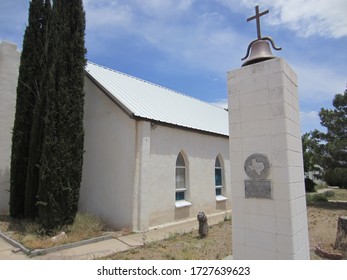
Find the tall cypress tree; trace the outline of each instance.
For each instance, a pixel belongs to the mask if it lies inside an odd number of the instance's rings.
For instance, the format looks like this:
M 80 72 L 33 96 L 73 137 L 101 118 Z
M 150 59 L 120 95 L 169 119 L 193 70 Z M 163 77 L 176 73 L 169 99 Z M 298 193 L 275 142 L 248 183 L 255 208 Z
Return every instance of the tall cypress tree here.
M 46 112 L 46 95 L 50 88 L 49 79 L 49 71 L 53 64 L 51 52 L 53 47 L 52 42 L 51 26 L 50 21 L 51 5 L 50 0 L 46 0 L 41 20 L 42 24 L 41 28 L 42 38 L 40 50 L 42 50 L 39 62 L 41 66 L 41 74 L 40 78 L 37 82 L 37 98 L 33 113 L 33 118 L 30 136 L 29 152 L 25 190 L 25 202 L 24 213 L 26 218 L 34 219 L 37 215 L 37 197 L 39 181 L 39 174 L 41 154 L 44 125 L 44 120 Z
M 23 49 L 21 55 L 17 91 L 15 119 L 12 138 L 11 164 L 10 185 L 10 213 L 11 217 L 18 218 L 24 217 L 25 188 L 30 139 L 33 117 L 33 112 L 40 89 L 41 70 L 42 64 L 41 56 L 43 48 L 43 35 L 42 28 L 43 24 L 42 19 L 43 9 L 44 5 L 43 0 L 33 0 L 30 3 L 28 25 L 25 31 L 23 42 Z
M 38 195 L 38 214 L 40 223 L 48 230 L 64 224 L 71 224 L 74 220 L 78 207 L 79 192 L 82 175 L 83 149 L 84 134 L 83 123 L 84 94 L 83 90 L 84 82 L 84 69 L 86 61 L 85 57 L 86 51 L 84 46 L 85 16 L 82 0 L 57 0 L 53 2 L 52 17 L 52 23 L 55 27 L 54 31 L 54 66 L 49 70 L 50 80 L 53 90 L 49 90 L 46 101 L 47 111 L 45 120 L 44 137 L 42 149 L 40 172 L 40 179 Z

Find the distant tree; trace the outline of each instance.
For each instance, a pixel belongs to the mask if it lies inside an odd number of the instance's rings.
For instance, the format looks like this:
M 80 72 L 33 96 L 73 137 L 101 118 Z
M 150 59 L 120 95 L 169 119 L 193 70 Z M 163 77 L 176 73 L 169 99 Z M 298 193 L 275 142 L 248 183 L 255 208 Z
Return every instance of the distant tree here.
M 333 102 L 334 109 L 326 109 L 322 108 L 319 114 L 322 126 L 326 127 L 327 131 L 326 133 L 316 130 L 311 132 L 312 138 L 317 144 L 315 150 L 315 154 L 313 158 L 314 163 L 322 167 L 321 177 L 330 185 L 335 185 L 347 188 L 347 90 L 342 94 L 335 95 Z
M 33 111 L 36 104 L 37 98 L 41 90 L 42 60 L 42 55 L 44 42 L 43 25 L 44 1 L 40 0 L 31 0 L 29 8 L 29 16 L 28 25 L 26 28 L 23 41 L 23 49 L 21 55 L 17 91 L 16 108 L 14 125 L 12 139 L 10 180 L 10 215 L 14 218 L 20 218 L 24 217 L 25 201 L 25 188 L 27 177 L 27 171 L 29 152 L 30 139 L 33 117 Z
M 54 37 L 54 48 L 53 53 L 55 57 L 54 64 L 50 71 L 50 81 L 54 90 L 48 91 L 47 104 L 47 112 L 45 120 L 44 138 L 43 142 L 40 171 L 40 181 L 38 195 L 38 218 L 44 229 L 51 230 L 60 225 L 71 224 L 74 220 L 78 208 L 79 192 L 82 175 L 83 151 L 84 134 L 83 125 L 84 91 L 83 93 L 85 58 L 86 50 L 84 46 L 85 16 L 82 0 L 57 0 L 53 2 L 52 17 L 52 22 Z
M 312 136 L 310 132 L 306 133 L 302 135 L 302 140 L 304 168 L 304 172 L 306 177 L 308 176 L 308 173 L 312 171 L 316 171 L 317 169 L 315 165 L 315 154 L 317 151 L 318 146 L 318 142 L 316 139 L 312 138 Z
M 306 192 L 314 192 L 315 190 L 315 184 L 313 178 L 320 170 L 315 161 L 315 156 L 317 152 L 318 146 L 318 141 L 312 137 L 311 133 L 305 133 L 302 137 L 303 158 L 304 166 L 305 182 L 305 186 Z

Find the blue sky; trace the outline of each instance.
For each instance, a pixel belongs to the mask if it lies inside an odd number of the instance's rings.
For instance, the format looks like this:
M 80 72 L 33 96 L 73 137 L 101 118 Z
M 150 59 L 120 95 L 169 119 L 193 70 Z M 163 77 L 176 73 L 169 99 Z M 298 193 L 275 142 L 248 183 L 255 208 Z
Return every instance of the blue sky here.
M 261 18 L 262 36 L 271 36 L 282 51 L 273 51 L 274 55 L 284 58 L 298 74 L 302 133 L 317 128 L 321 130 L 318 113 L 321 108 L 330 108 L 334 95 L 345 90 L 347 82 L 347 0 L 266 0 L 262 1 L 242 0 L 84 0 L 87 21 L 86 38 L 87 58 L 91 61 L 181 92 L 208 102 L 225 106 L 227 97 L 226 72 L 241 67 L 241 58 L 245 56 L 248 44 L 256 38 L 256 29 L 254 21 L 247 23 L 246 19 L 254 14 L 254 5 L 260 5 L 260 11 L 269 9 L 270 13 Z M 27 23 L 29 0 L 0 0 L 0 40 L 9 41 L 17 44 L 21 48 L 24 31 Z

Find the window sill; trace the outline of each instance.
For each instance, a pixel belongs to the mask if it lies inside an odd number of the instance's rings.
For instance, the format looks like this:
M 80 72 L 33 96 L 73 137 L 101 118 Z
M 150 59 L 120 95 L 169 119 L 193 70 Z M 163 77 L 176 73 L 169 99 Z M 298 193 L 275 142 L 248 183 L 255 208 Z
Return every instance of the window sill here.
M 216 200 L 217 202 L 229 200 L 228 199 L 227 197 L 221 195 L 217 195 L 216 198 Z
M 188 207 L 192 205 L 193 204 L 189 202 L 184 200 L 179 200 L 181 201 L 176 201 L 175 203 L 175 207 L 178 208 Z

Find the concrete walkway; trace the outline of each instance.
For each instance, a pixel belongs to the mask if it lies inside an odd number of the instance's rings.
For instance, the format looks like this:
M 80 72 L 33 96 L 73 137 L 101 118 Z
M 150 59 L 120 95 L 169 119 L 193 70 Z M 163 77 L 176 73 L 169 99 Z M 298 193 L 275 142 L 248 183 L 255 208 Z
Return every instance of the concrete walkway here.
M 153 228 L 146 232 L 142 233 L 130 234 L 130 235 L 118 237 L 72 248 L 62 250 L 38 256 L 32 257 L 26 255 L 20 251 L 16 253 L 13 252 L 16 248 L 8 243 L 0 237 L 0 260 L 21 260 L 25 259 L 30 260 L 88 260 L 105 257 L 111 254 L 141 246 L 146 242 L 151 242 L 166 239 L 175 234 L 187 232 L 198 229 L 198 221 L 195 219 L 181 223 L 173 223 L 163 227 Z M 209 225 L 217 224 L 219 222 L 223 220 L 226 214 L 222 214 L 208 217 L 208 221 Z
M 14 247 L 3 239 L 1 237 L 0 239 L 0 260 L 23 260 L 28 259 L 27 255 L 20 251 L 16 253 L 12 252 L 17 248 Z

